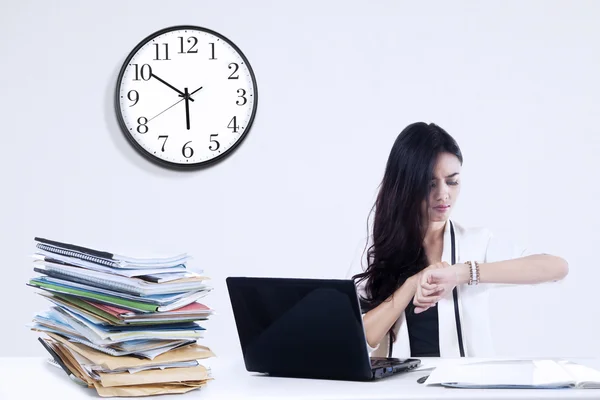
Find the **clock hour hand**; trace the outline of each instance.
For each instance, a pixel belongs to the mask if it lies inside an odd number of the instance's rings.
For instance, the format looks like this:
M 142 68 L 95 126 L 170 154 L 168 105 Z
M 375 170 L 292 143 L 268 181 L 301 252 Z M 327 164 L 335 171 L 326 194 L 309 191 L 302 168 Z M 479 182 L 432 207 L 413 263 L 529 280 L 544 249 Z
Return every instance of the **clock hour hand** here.
M 184 93 L 159 77 L 152 72 L 151 75 L 151 77 L 153 77 L 159 81 L 173 90 L 180 94 L 180 96 L 184 96 Z M 195 100 L 191 99 L 189 100 L 193 101 Z
M 202 86 L 200 87 L 189 94 L 190 96 L 194 94 L 203 88 Z
M 199 87 L 199 88 L 190 93 L 188 93 L 188 97 L 189 97 L 191 101 L 195 101 L 191 98 L 191 95 L 195 94 L 197 92 L 203 88 L 204 87 Z M 180 94 L 179 97 L 185 98 L 185 94 Z

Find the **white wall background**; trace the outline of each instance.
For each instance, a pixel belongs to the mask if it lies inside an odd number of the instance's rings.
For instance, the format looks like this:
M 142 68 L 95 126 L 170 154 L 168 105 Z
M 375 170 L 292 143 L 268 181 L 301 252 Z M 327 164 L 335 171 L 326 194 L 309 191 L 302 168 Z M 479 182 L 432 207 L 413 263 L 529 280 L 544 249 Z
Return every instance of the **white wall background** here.
M 37 235 L 134 255 L 145 255 L 148 251 L 189 252 L 196 257 L 191 267 L 203 268 L 212 276 L 215 290 L 206 301 L 219 312 L 208 326 L 207 342 L 220 357 L 241 356 L 224 280 L 229 275 L 265 275 L 339 278 L 344 275 L 365 232 L 366 221 L 393 139 L 409 123 L 420 120 L 438 123 L 457 139 L 465 156 L 462 195 L 452 217 L 466 225 L 483 225 L 520 242 L 565 257 L 570 263 L 570 277 L 560 284 L 512 289 L 493 298 L 495 336 L 500 354 L 524 356 L 600 356 L 597 325 L 599 282 L 600 169 L 596 161 L 600 148 L 600 23 L 600 3 L 592 1 L 412 2 L 388 1 L 142 1 L 37 1 L 2 2 L 0 15 L 1 205 L 0 209 L 2 264 L 0 356 L 40 356 L 46 354 L 25 325 L 49 304 L 24 284 L 33 274 L 29 258 Z M 119 68 L 130 50 L 147 35 L 166 26 L 192 23 L 213 29 L 232 39 L 252 62 L 259 86 L 258 115 L 250 134 L 234 156 L 209 169 L 194 173 L 173 172 L 157 167 L 133 151 L 119 130 L 113 109 L 113 93 Z

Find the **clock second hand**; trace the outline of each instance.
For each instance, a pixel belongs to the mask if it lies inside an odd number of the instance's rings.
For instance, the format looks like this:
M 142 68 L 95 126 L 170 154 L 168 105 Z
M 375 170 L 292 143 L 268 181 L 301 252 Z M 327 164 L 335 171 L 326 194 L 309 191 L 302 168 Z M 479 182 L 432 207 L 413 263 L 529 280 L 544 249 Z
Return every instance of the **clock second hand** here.
M 149 123 L 151 121 L 163 113 L 170 109 L 184 100 L 183 98 L 167 108 L 156 115 L 148 120 Z
M 167 111 L 176 105 L 185 100 L 185 97 L 181 95 L 178 96 L 183 98 L 170 106 L 153 117 L 148 120 L 149 123 L 151 121 L 163 113 Z M 203 88 L 204 87 L 199 87 L 199 88 L 189 94 L 189 96 L 193 95 L 194 94 Z M 192 101 L 194 100 L 190 98 L 191 102 Z

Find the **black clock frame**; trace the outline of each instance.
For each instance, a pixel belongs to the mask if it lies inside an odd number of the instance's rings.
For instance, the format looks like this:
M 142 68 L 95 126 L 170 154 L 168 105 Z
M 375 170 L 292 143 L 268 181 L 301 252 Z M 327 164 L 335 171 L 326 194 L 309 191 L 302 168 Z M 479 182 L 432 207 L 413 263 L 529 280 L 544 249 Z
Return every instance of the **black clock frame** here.
M 119 73 L 116 84 L 114 103 L 118 122 L 124 135 L 135 150 L 148 160 L 160 166 L 178 170 L 197 170 L 211 166 L 221 161 L 232 154 L 244 140 L 250 131 L 254 121 L 257 112 L 258 100 L 258 86 L 256 80 L 255 74 L 247 58 L 238 46 L 225 36 L 217 32 L 207 28 L 193 25 L 176 25 L 159 30 L 149 35 L 139 42 L 135 48 L 129 53 L 122 66 Z M 130 133 L 124 121 L 120 106 L 120 89 L 123 76 L 128 65 L 135 54 L 147 43 L 157 37 L 165 33 L 177 30 L 200 30 L 215 36 L 228 43 L 241 57 L 249 71 L 253 86 L 254 91 L 253 95 L 254 99 L 253 107 L 250 118 L 243 133 L 240 137 L 230 148 L 209 160 L 190 164 L 184 164 L 167 161 L 151 154 L 142 147 L 133 137 Z

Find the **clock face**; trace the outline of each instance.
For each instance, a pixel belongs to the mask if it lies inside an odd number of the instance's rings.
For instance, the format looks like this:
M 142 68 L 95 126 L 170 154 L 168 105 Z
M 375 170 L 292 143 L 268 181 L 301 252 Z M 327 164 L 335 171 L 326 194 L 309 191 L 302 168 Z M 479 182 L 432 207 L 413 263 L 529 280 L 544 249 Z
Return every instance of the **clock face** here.
M 244 138 L 250 129 L 257 109 L 257 87 L 255 77 L 249 62 L 237 46 L 220 34 L 204 28 L 189 26 L 178 26 L 159 31 L 144 39 L 129 55 L 122 68 L 117 82 L 116 99 L 116 111 L 122 130 L 137 150 L 154 161 L 166 166 L 188 168 L 203 166 L 220 159 L 233 150 Z

